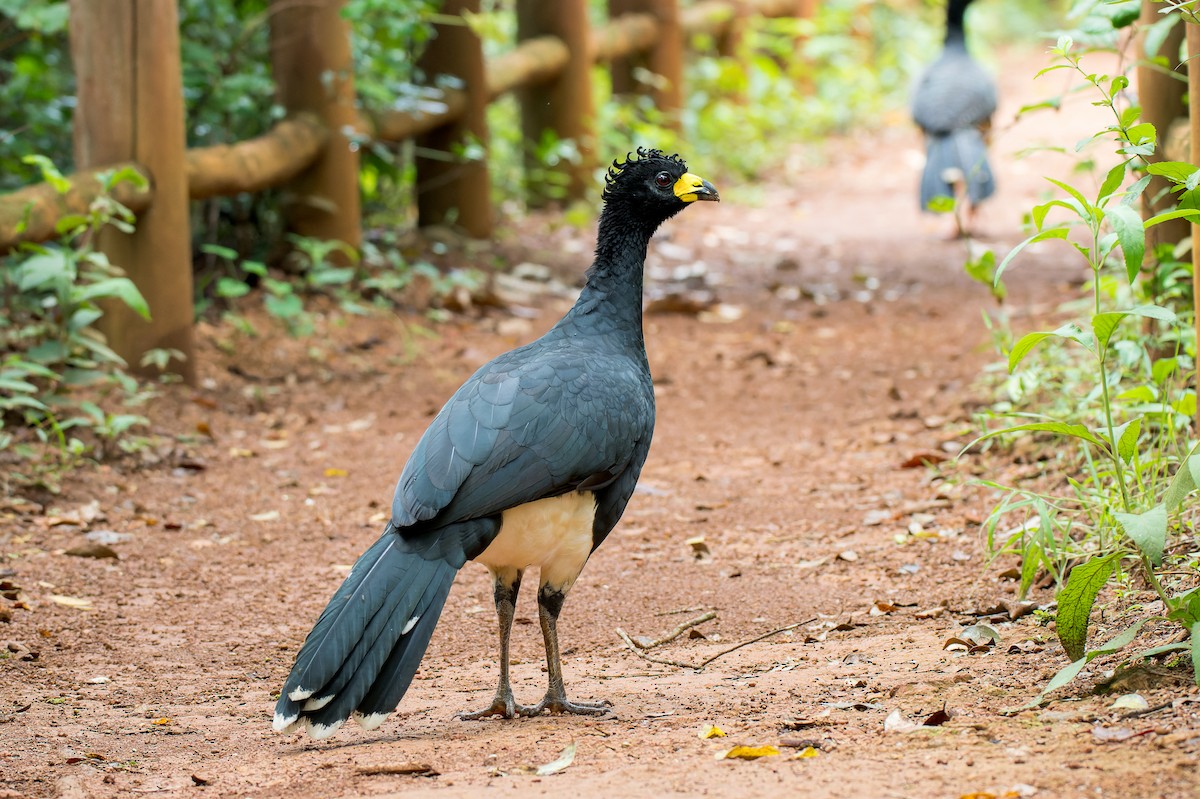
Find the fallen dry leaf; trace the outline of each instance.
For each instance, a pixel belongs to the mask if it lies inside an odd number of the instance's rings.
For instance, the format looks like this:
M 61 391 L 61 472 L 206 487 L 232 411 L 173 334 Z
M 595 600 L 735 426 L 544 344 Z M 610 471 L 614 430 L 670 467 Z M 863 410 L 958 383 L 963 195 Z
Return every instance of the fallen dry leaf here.
M 904 716 L 898 708 L 891 712 L 884 721 L 884 732 L 907 733 L 920 729 L 920 725 Z
M 698 737 L 702 739 L 706 739 L 718 737 L 725 737 L 726 733 L 717 726 L 710 724 L 704 724 L 698 734 Z
M 344 477 L 348 476 L 348 471 L 344 469 L 335 467 L 329 467 L 324 470 L 324 477 Z
M 846 550 L 838 553 L 837 558 L 847 562 L 853 562 L 858 560 L 859 556 L 854 550 Z
M 282 514 L 277 510 L 268 511 L 251 515 L 250 520 L 259 522 L 274 521 L 280 519 Z
M 537 767 L 535 774 L 538 776 L 548 776 L 562 771 L 572 764 L 576 754 L 576 745 L 573 741 L 565 747 L 559 757 L 553 761 Z
M 738 759 L 751 760 L 766 757 L 779 755 L 780 751 L 777 747 L 772 745 L 750 746 L 739 745 L 727 750 L 718 753 L 717 759 Z
M 932 450 L 927 450 L 914 453 L 901 463 L 899 467 L 907 469 L 917 468 L 934 465 L 950 460 L 952 456 L 946 453 Z
M 1121 709 L 1137 711 L 1149 709 L 1149 704 L 1147 700 L 1139 694 L 1135 693 L 1130 693 L 1118 697 L 1110 706 L 1111 709 Z
M 110 547 L 105 544 L 90 541 L 78 546 L 65 550 L 63 553 L 69 556 L 98 559 L 110 558 L 115 560 L 119 558 L 118 554 Z
M 922 726 L 930 727 L 941 726 L 951 719 L 952 715 L 944 705 L 943 708 L 933 713 L 922 722 Z
M 67 596 L 63 595 L 52 594 L 47 597 L 52 601 L 57 604 L 82 610 L 92 610 L 92 602 L 90 599 Z
M 794 760 L 814 758 L 819 755 L 819 750 L 812 746 L 808 746 L 791 756 L 789 759 Z

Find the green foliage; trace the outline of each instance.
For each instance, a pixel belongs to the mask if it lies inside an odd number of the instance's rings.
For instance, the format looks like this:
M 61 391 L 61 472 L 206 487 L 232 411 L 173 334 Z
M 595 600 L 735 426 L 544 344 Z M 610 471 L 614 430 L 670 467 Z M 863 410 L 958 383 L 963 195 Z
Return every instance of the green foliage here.
M 65 33 L 68 7 L 66 0 L 0 0 L 0 192 L 11 191 L 37 179 L 37 173 L 23 159 L 34 154 L 48 154 L 58 163 L 70 165 L 71 159 L 71 121 L 73 105 L 74 83 Z
M 130 169 L 102 176 L 106 193 L 94 202 L 85 215 L 65 218 L 59 223 L 60 243 L 46 246 L 28 245 L 3 260 L 2 287 L 5 299 L 0 316 L 0 459 L 18 464 L 12 474 L 17 481 L 45 481 L 86 454 L 104 458 L 140 443 L 130 432 L 147 421 L 141 415 L 122 411 L 144 402 L 149 396 L 125 371 L 126 363 L 110 349 L 94 325 L 103 315 L 103 303 L 122 303 L 147 319 L 150 311 L 136 286 L 91 245 L 97 231 L 108 224 L 126 231 L 132 230 L 133 214 L 107 193 L 121 182 L 142 183 L 141 176 Z M 44 179 L 66 192 L 69 186 L 48 159 L 30 156 L 25 161 L 40 166 Z
M 1019 433 L 1047 434 L 1072 444 L 1078 456 L 1049 462 L 1061 471 L 1060 484 L 1070 490 L 1056 497 L 1010 488 L 988 522 L 989 542 L 1022 555 L 1021 595 L 1029 589 L 1039 568 L 1045 566 L 1059 583 L 1057 633 L 1072 663 L 1060 671 L 1034 702 L 1073 679 L 1093 657 L 1114 652 L 1134 642 L 1144 619 L 1093 651 L 1086 648 L 1092 608 L 1106 585 L 1124 575 L 1119 566 L 1126 558 L 1140 562 L 1140 573 L 1168 609 L 1165 617 L 1189 631 L 1200 617 L 1194 589 L 1182 590 L 1200 576 L 1195 570 L 1163 569 L 1174 521 L 1191 492 L 1200 485 L 1200 456 L 1180 445 L 1178 432 L 1187 428 L 1195 411 L 1195 392 L 1176 385 L 1181 370 L 1194 369 L 1195 343 L 1191 335 L 1192 299 L 1179 289 L 1185 272 L 1171 250 L 1166 267 L 1146 271 L 1146 229 L 1172 218 L 1200 216 L 1189 198 L 1197 171 L 1188 164 L 1145 165 L 1158 141 L 1153 126 L 1140 121 L 1140 108 L 1126 104 L 1127 78 L 1088 72 L 1071 38 L 1063 36 L 1053 51 L 1059 61 L 1039 73 L 1072 70 L 1099 99 L 1093 104 L 1110 109 L 1114 121 L 1081 144 L 1112 142 L 1119 162 L 1105 172 L 1094 195 L 1064 181 L 1047 178 L 1058 191 L 1028 213 L 1033 232 L 1004 257 L 991 275 L 994 286 L 1030 243 L 1060 239 L 1081 256 L 1091 272 L 1087 301 L 1076 306 L 1075 319 L 1053 330 L 1021 335 L 1007 350 L 1007 371 L 1013 376 L 1033 362 L 1055 376 L 1042 384 L 1053 391 L 1032 391 L 998 404 L 993 413 L 1012 412 L 1014 398 L 1032 411 L 1013 415 L 1039 419 L 986 432 L 978 441 Z M 1144 221 L 1136 207 L 1149 181 L 1148 171 L 1171 180 L 1182 198 L 1178 209 Z M 1021 514 L 1027 520 L 1007 543 L 992 539 L 1000 518 Z M 988 274 L 985 268 L 969 262 L 967 271 L 977 277 Z M 1139 656 L 1177 650 L 1158 647 Z M 1071 400 L 1049 400 L 1058 391 Z

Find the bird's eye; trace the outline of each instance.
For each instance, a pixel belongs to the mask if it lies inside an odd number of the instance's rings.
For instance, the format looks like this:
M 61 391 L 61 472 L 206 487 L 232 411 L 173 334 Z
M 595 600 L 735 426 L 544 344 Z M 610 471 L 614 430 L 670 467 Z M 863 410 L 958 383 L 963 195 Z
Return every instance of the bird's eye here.
M 670 174 L 664 171 L 657 174 L 655 180 L 656 185 L 662 188 L 666 188 L 672 185 L 673 182 Z

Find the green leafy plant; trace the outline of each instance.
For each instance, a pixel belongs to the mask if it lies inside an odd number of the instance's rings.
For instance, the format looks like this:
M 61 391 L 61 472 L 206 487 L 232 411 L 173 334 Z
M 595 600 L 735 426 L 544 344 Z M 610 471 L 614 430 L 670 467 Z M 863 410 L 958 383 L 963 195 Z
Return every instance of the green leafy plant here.
M 110 408 L 114 404 L 123 409 L 141 404 L 150 396 L 126 372 L 126 364 L 107 344 L 95 326 L 102 316 L 104 303 L 120 302 L 148 319 L 150 309 L 133 283 L 91 245 L 96 233 L 108 224 L 126 232 L 132 230 L 134 215 L 110 195 L 118 183 L 144 184 L 144 179 L 133 169 L 102 174 L 103 193 L 84 214 L 65 217 L 59 223 L 60 243 L 49 245 L 27 245 L 5 259 L 1 289 L 5 298 L 0 317 L 0 458 L 30 465 L 33 472 L 16 471 L 17 479 L 36 479 L 39 462 L 51 470 L 68 467 L 87 453 L 106 458 L 131 440 L 130 431 L 146 422 L 145 417 Z M 47 158 L 30 155 L 24 160 L 40 169 L 45 180 L 64 193 L 70 184 Z M 47 463 L 46 452 L 54 455 Z
M 1028 591 L 1040 567 L 1047 569 L 1058 585 L 1057 634 L 1072 663 L 1057 674 L 1033 703 L 1075 678 L 1093 658 L 1118 651 L 1135 641 L 1147 619 L 1142 619 L 1098 648 L 1087 648 L 1091 611 L 1105 585 L 1124 576 L 1123 565 L 1130 560 L 1167 610 L 1161 617 L 1191 633 L 1194 662 L 1200 664 L 1200 603 L 1195 585 L 1200 571 L 1163 568 L 1172 525 L 1190 493 L 1200 485 L 1200 455 L 1177 437 L 1195 412 L 1195 391 L 1173 387 L 1178 371 L 1194 367 L 1194 347 L 1173 308 L 1133 298 L 1178 298 L 1144 273 L 1146 230 L 1169 219 L 1200 215 L 1193 203 L 1143 220 L 1136 205 L 1154 173 L 1175 181 L 1186 199 L 1196 169 L 1184 164 L 1145 165 L 1158 140 L 1154 126 L 1140 121 L 1140 108 L 1121 104 L 1128 78 L 1088 72 L 1067 36 L 1053 50 L 1059 62 L 1040 72 L 1073 69 L 1100 98 L 1095 104 L 1110 109 L 1114 122 L 1091 139 L 1115 141 L 1119 162 L 1106 172 L 1094 195 L 1062 181 L 1046 178 L 1062 193 L 1030 210 L 1032 233 L 991 270 L 983 263 L 967 267 L 998 286 L 1006 269 L 1026 247 L 1039 241 L 1063 240 L 1080 254 L 1091 272 L 1090 295 L 1081 316 L 1053 330 L 1028 333 L 1018 338 L 1006 355 L 1010 375 L 1038 350 L 1075 348 L 1082 357 L 1073 375 L 1076 401 L 1062 416 L 1033 412 L 1017 413 L 1023 422 L 985 433 L 978 442 L 1022 432 L 1075 443 L 1077 457 L 1058 462 L 1066 493 L 1040 493 L 1010 487 L 988 521 L 989 544 L 1016 550 L 1022 556 L 1021 595 Z M 1027 518 L 1008 543 L 995 541 L 998 520 L 1016 513 Z M 1174 642 L 1139 653 L 1143 657 L 1189 648 L 1186 642 Z

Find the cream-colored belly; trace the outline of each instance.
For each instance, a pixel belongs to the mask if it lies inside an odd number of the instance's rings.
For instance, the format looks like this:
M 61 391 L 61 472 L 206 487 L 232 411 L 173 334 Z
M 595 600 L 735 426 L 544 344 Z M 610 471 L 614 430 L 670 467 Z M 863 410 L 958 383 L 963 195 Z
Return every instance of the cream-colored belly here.
M 540 583 L 565 590 L 570 588 L 584 566 L 592 548 L 595 500 L 592 492 L 573 492 L 562 496 L 538 500 L 503 512 L 500 533 L 476 559 L 495 573 L 509 572 L 537 566 L 540 570 Z

